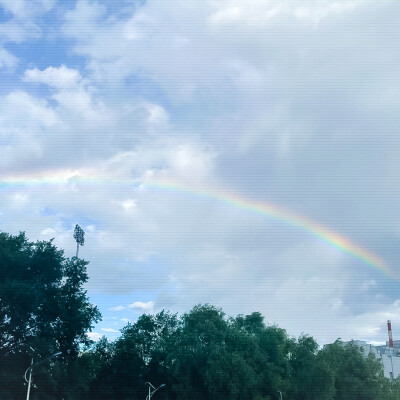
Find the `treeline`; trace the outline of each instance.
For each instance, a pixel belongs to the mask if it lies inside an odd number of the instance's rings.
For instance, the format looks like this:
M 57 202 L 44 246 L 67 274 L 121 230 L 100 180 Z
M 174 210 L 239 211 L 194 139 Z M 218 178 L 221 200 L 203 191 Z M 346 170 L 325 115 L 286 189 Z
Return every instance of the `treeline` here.
M 285 330 L 273 325 L 267 327 L 261 314 L 256 312 L 246 316 L 239 315 L 235 318 L 226 318 L 221 310 L 210 305 L 199 305 L 180 317 L 163 311 L 155 315 L 142 315 L 137 322 L 124 328 L 120 338 L 110 343 L 104 338 L 81 356 L 80 361 L 87 375 L 86 381 L 90 382 L 85 399 L 143 399 L 147 396 L 145 382 L 150 381 L 155 385 L 166 384 L 155 396 L 161 399 L 251 399 L 255 400 L 279 399 L 281 391 L 283 399 L 310 400 L 368 400 L 400 399 L 399 381 L 392 385 L 388 379 L 384 378 L 381 363 L 372 356 L 365 358 L 359 348 L 353 344 L 344 347 L 339 341 L 321 350 L 313 338 L 303 335 L 297 340 L 288 336 Z
M 82 286 L 87 281 L 86 262 L 76 258 L 68 259 L 50 242 L 29 242 L 23 233 L 17 236 L 0 233 L 0 400 L 26 399 L 27 385 L 23 376 L 33 359 L 33 377 L 30 395 L 31 400 L 84 400 L 128 400 L 145 399 L 148 394 L 147 382 L 151 382 L 156 388 L 164 384 L 154 395 L 154 399 L 267 400 L 279 399 L 306 400 L 400 400 L 400 380 L 390 381 L 384 377 L 381 363 L 371 355 L 365 358 L 359 348 L 353 344 L 345 346 L 339 341 L 320 350 L 314 339 L 306 335 L 294 340 L 279 326 L 265 324 L 260 312 L 228 318 L 222 310 L 211 305 L 199 305 L 181 316 L 163 311 L 154 315 L 142 315 L 135 323 L 124 326 L 119 338 L 111 342 L 104 338 L 95 343 L 89 341 L 86 334 L 93 323 L 99 320 L 100 314 L 96 307 L 91 305 Z

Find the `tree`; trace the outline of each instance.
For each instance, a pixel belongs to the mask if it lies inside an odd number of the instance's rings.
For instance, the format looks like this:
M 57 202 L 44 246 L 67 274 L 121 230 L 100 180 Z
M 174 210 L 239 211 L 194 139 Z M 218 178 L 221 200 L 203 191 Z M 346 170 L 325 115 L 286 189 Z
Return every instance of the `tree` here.
M 307 335 L 301 335 L 298 340 L 293 342 L 293 346 L 290 358 L 290 390 L 289 394 L 291 398 L 298 400 L 333 400 L 335 391 L 334 384 L 334 377 L 328 365 L 318 358 L 318 345 L 314 339 Z
M 327 346 L 318 353 L 318 361 L 330 367 L 331 375 L 334 380 L 335 394 L 334 398 L 344 400 L 387 400 L 389 397 L 388 392 L 390 388 L 389 380 L 384 377 L 382 364 L 372 353 L 366 357 L 364 356 L 361 349 L 353 343 L 343 343 L 338 340 L 334 343 Z
M 179 323 L 177 315 L 162 311 L 155 315 L 142 314 L 134 324 L 127 324 L 121 331 L 121 337 L 111 344 L 101 341 L 96 345 L 92 354 L 99 360 L 100 367 L 91 385 L 90 398 L 98 400 L 103 399 L 114 399 L 118 400 L 133 399 L 140 399 L 146 396 L 147 389 L 145 382 L 149 381 L 154 385 L 167 384 L 163 391 L 157 394 L 158 398 L 173 393 L 170 369 L 170 356 L 173 352 L 175 341 L 175 336 Z
M 228 325 L 224 319 L 224 314 L 221 310 L 210 305 L 197 305 L 188 313 L 184 314 L 181 319 L 182 325 L 179 331 L 174 349 L 173 357 L 172 370 L 174 381 L 174 389 L 176 390 L 178 399 L 184 399 L 189 398 L 194 400 L 207 398 L 212 399 L 213 394 L 218 389 L 219 384 L 213 378 L 215 374 L 210 374 L 210 368 L 215 360 L 217 353 L 223 354 Z M 224 379 L 221 375 L 219 380 Z M 221 373 L 220 368 L 217 373 Z
M 121 337 L 110 343 L 104 338 L 81 354 L 71 370 L 84 371 L 74 382 L 75 392 L 68 399 L 88 399 L 133 400 L 145 398 L 147 393 L 145 382 L 149 381 L 158 386 L 164 382 L 167 386 L 157 393 L 157 398 L 163 399 L 257 400 L 271 400 L 279 398 L 278 390 L 287 398 L 295 400 L 396 400 L 400 398 L 400 378 L 391 383 L 383 375 L 381 362 L 373 357 L 365 358 L 358 347 L 337 342 L 320 350 L 312 337 L 303 334 L 296 340 L 288 337 L 286 331 L 275 325 L 266 325 L 262 315 L 256 312 L 249 315 L 226 318 L 222 310 L 207 304 L 197 306 L 179 318 L 175 315 L 163 311 L 155 315 L 142 315 L 135 323 L 126 325 L 121 331 Z
M 286 385 L 288 354 L 290 347 L 290 342 L 285 331 L 275 326 L 266 326 L 260 313 L 226 319 L 222 310 L 206 304 L 197 306 L 182 317 L 182 327 L 175 349 L 176 353 L 173 371 L 178 398 L 204 399 L 246 399 L 275 397 L 279 389 L 283 391 Z
M 64 257 L 64 253 L 53 245 L 52 240 L 46 241 L 29 242 L 24 233 L 14 236 L 0 232 L 0 369 L 3 375 L 0 384 L 0 391 L 9 393 L 7 399 L 21 398 L 21 392 L 25 391 L 21 381 L 23 373 L 29 365 L 32 355 L 37 362 L 56 352 L 61 352 L 66 365 L 78 355 L 80 345 L 90 343 L 86 334 L 100 318 L 100 311 L 90 303 L 82 286 L 88 279 L 86 268 L 88 262 L 74 257 L 70 259 Z M 50 369 L 52 362 L 47 365 L 37 367 L 36 379 L 39 383 L 41 374 Z M 47 387 L 47 391 L 55 391 L 55 384 L 51 388 Z M 51 382 L 48 376 L 42 381 Z

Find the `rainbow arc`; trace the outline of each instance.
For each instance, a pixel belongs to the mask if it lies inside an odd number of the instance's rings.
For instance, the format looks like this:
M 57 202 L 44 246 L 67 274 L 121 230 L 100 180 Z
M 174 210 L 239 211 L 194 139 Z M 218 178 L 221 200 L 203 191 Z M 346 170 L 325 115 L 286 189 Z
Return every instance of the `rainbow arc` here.
M 153 188 L 215 199 L 236 208 L 269 217 L 308 233 L 336 248 L 358 259 L 365 264 L 390 276 L 394 275 L 391 269 L 382 258 L 365 248 L 348 239 L 337 232 L 302 215 L 297 214 L 289 210 L 271 203 L 261 202 L 218 189 L 206 189 L 183 184 L 170 179 L 153 179 L 145 181 L 126 179 L 121 180 L 112 178 L 108 179 L 99 178 L 93 173 L 84 174 L 80 172 L 68 171 L 63 174 L 40 174 L 28 176 L 19 176 L 0 179 L 0 189 L 9 187 L 59 185 L 73 184 L 78 185 L 125 185 L 148 188 Z

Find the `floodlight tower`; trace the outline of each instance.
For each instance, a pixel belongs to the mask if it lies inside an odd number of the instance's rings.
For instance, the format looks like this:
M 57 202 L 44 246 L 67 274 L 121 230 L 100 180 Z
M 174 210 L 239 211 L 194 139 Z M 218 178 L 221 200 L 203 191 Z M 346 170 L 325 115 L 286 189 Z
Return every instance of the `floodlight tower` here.
M 76 257 L 78 258 L 79 248 L 80 244 L 82 247 L 84 244 L 84 237 L 85 233 L 81 227 L 77 224 L 76 225 L 74 230 L 74 234 L 73 236 L 77 243 Z

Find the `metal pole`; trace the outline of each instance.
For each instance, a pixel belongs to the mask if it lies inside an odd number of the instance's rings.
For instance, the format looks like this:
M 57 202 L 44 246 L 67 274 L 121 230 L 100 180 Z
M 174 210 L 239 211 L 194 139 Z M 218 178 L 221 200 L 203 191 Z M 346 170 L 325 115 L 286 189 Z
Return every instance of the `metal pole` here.
M 282 400 L 282 392 L 280 391 L 277 392 L 280 394 L 280 400 Z
M 32 378 L 33 362 L 33 358 L 32 356 L 31 362 L 31 366 L 27 368 L 26 372 L 25 370 L 24 378 L 25 380 L 28 384 L 27 395 L 26 400 L 29 400 L 31 384 L 32 382 Z M 40 361 L 35 365 L 37 365 L 46 361 L 52 358 L 61 354 L 63 354 L 60 352 L 58 352 L 54 354 L 41 361 Z M 30 371 L 29 378 L 29 382 L 26 377 L 28 370 Z
M 76 258 L 78 258 L 79 248 L 79 243 L 77 242 Z
M 33 362 L 33 358 L 32 356 L 31 363 L 29 378 L 27 393 L 27 397 L 26 400 L 29 400 L 30 392 L 32 377 Z
M 165 387 L 165 384 L 161 384 L 158 388 L 156 388 L 149 382 L 147 382 L 145 383 L 149 385 L 149 392 L 147 398 L 146 396 L 146 400 L 151 400 L 151 398 L 157 390 L 158 390 L 163 387 Z M 155 389 L 151 392 L 151 388 Z

